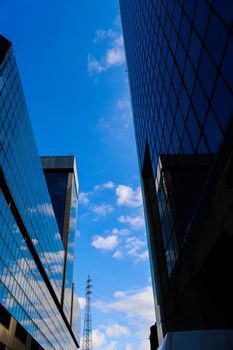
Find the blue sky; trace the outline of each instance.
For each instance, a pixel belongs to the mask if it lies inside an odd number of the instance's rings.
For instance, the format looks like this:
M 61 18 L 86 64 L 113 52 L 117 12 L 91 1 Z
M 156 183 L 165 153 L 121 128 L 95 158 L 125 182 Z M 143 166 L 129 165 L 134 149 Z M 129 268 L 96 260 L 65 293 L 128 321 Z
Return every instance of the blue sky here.
M 134 136 L 128 91 L 128 85 L 118 5 L 118 0 L 75 0 L 43 0 L 39 1 L 23 0 L 3 0 L 0 5 L 0 33 L 6 36 L 13 44 L 31 119 L 40 155 L 53 155 L 76 154 L 80 187 L 75 273 L 75 281 L 82 306 L 86 279 L 89 273 L 93 279 L 94 286 L 93 303 L 93 349 L 114 350 L 149 349 L 149 327 L 154 321 L 154 316 L 147 249 Z

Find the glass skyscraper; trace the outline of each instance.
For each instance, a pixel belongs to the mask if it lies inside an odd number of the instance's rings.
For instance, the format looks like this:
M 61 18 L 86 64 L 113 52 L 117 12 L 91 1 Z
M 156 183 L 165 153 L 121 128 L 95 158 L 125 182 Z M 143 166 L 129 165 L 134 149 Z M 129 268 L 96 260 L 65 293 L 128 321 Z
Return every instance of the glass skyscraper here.
M 0 300 L 1 304 L 0 311 L 0 349 L 73 349 L 77 349 L 79 342 L 79 330 L 72 327 L 70 315 L 62 304 L 63 274 L 66 251 L 64 247 L 42 168 L 28 114 L 13 50 L 9 41 L 0 35 Z M 75 207 L 75 213 L 71 210 L 71 215 L 76 216 L 76 202 L 70 205 Z M 11 317 L 14 322 L 10 321 Z
M 233 195 L 233 165 L 232 161 L 233 149 L 233 5 L 231 0 L 120 0 L 120 4 L 137 146 L 144 198 L 151 266 L 156 309 L 157 329 L 160 341 L 168 331 L 219 328 L 233 328 L 233 286 L 232 258 L 233 240 L 233 213 L 232 209 Z

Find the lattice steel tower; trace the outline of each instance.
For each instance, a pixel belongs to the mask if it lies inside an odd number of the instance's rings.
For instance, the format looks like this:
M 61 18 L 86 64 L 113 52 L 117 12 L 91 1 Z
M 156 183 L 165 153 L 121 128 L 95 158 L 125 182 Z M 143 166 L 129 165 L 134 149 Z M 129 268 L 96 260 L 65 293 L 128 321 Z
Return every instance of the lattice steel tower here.
M 92 287 L 93 287 L 91 279 L 89 275 L 88 278 L 86 282 L 86 289 L 85 287 L 86 295 L 85 314 L 84 323 L 83 342 L 82 346 L 82 350 L 92 350 L 92 324 L 91 305 L 91 301 Z

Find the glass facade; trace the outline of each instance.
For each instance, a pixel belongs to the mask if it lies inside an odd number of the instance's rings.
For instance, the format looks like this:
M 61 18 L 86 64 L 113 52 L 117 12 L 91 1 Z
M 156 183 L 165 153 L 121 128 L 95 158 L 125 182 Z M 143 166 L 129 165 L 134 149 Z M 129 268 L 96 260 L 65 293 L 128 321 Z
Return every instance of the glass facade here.
M 220 150 L 227 141 L 233 113 L 233 82 L 232 68 L 233 46 L 232 28 L 233 24 L 233 1 L 204 0 L 120 0 L 120 6 L 126 53 L 137 148 L 142 179 L 144 182 L 145 157 L 151 164 L 151 177 L 154 181 L 162 241 L 160 247 L 166 262 L 166 272 L 169 280 L 175 267 L 180 251 L 185 243 L 193 215 L 202 196 L 202 191 L 210 180 L 218 159 Z M 174 210 L 174 188 L 169 187 L 170 179 L 177 180 L 176 173 L 188 167 L 198 174 L 198 196 L 193 192 L 192 196 L 196 198 L 190 204 L 186 194 L 182 193 L 183 203 L 178 203 L 185 213 L 179 224 L 179 234 L 175 231 L 176 221 L 183 215 Z M 155 281 L 156 271 L 152 275 L 155 289 L 159 295 L 160 305 L 163 292 L 156 287 L 161 277 Z M 190 178 L 189 186 L 185 185 L 187 190 L 192 192 L 191 188 L 196 182 L 189 171 L 184 179 Z M 158 269 L 159 262 L 152 262 L 153 266 Z M 185 210 L 188 202 L 190 206 L 190 210 Z M 157 251 L 159 247 L 149 247 Z M 176 203 L 180 200 L 175 196 Z M 156 318 L 160 321 L 161 314 Z M 150 215 L 147 208 L 147 217 Z M 150 245 L 153 240 L 149 239 Z M 150 202 L 150 198 L 145 200 Z
M 76 320 L 75 324 L 80 323 L 73 312 L 74 305 L 73 282 L 73 270 L 75 250 L 75 241 L 76 225 L 78 205 L 78 187 L 77 174 L 75 159 L 73 156 L 60 156 L 56 157 L 41 157 L 42 164 L 48 188 L 58 224 L 65 251 L 62 294 L 61 299 L 64 311 L 73 328 L 72 319 L 73 315 Z
M 80 334 L 81 324 L 81 309 L 80 304 L 78 299 L 78 295 L 75 288 L 74 283 L 73 286 L 72 293 L 73 291 L 72 305 L 71 324 L 72 329 L 75 335 L 76 334 Z M 80 344 L 80 339 L 79 342 Z
M 170 275 L 175 265 L 177 254 L 176 243 L 174 237 L 173 231 L 174 227 L 173 218 L 170 201 L 165 179 L 162 175 L 158 182 L 159 184 L 157 192 L 158 198 L 158 203 L 159 213 L 161 220 L 161 224 L 163 240 L 164 244 L 165 254 L 167 265 L 168 274 Z
M 6 39 L 0 37 L 0 171 L 1 177 L 0 188 L 0 299 L 2 304 L 10 313 L 44 349 L 76 349 L 77 341 L 71 330 L 60 305 L 60 301 L 62 289 L 62 280 L 64 264 L 64 249 L 44 177 L 33 134 L 12 47 Z
M 71 205 L 69 219 L 69 235 L 67 248 L 66 271 L 66 277 L 65 296 L 65 300 L 67 300 L 67 305 L 70 305 L 71 313 L 74 312 L 71 308 L 72 304 L 72 300 L 73 296 L 72 295 L 73 275 L 73 271 L 75 252 L 75 245 L 76 227 L 76 223 L 78 204 L 78 199 L 77 192 L 74 174 L 71 178 Z M 70 315 L 70 320 L 71 318 L 71 314 Z
M 49 189 L 50 196 L 57 222 L 60 233 L 62 238 L 62 234 L 64 225 L 65 212 L 66 198 L 68 182 L 68 173 L 45 173 L 45 177 L 48 189 Z
M 233 49 L 232 28 L 231 22 L 233 9 L 231 1 L 225 1 L 222 7 L 220 1 L 204 0 L 179 1 L 155 0 L 134 1 L 120 0 L 122 20 L 127 58 L 133 110 L 140 163 L 143 164 L 146 142 L 148 142 L 151 154 L 154 173 L 157 173 L 158 158 L 160 154 L 173 154 L 208 153 L 212 159 L 218 149 L 230 120 L 233 107 L 233 81 L 231 77 L 231 61 Z

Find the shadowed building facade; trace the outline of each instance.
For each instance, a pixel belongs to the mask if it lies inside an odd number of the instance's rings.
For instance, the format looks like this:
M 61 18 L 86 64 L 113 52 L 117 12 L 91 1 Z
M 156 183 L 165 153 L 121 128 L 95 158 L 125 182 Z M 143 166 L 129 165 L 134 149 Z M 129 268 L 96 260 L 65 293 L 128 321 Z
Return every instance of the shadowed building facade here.
M 233 46 L 232 28 L 233 18 L 233 6 L 231 1 L 209 0 L 120 0 L 120 6 L 124 37 L 138 155 L 143 189 L 151 267 L 155 300 L 157 329 L 160 341 L 167 332 L 200 329 L 233 328 L 233 273 L 232 269 L 233 229 L 233 165 L 232 161 L 233 149 L 233 79 L 232 68 Z
M 30 122 L 15 59 L 13 50 L 9 41 L 0 35 L 0 305 L 0 349 L 22 350 L 53 349 L 77 349 L 79 344 L 79 330 L 73 328 L 70 315 L 61 303 L 63 286 L 63 278 L 64 264 L 66 252 L 63 243 L 41 165 Z M 76 315 L 78 320 L 80 315 Z

